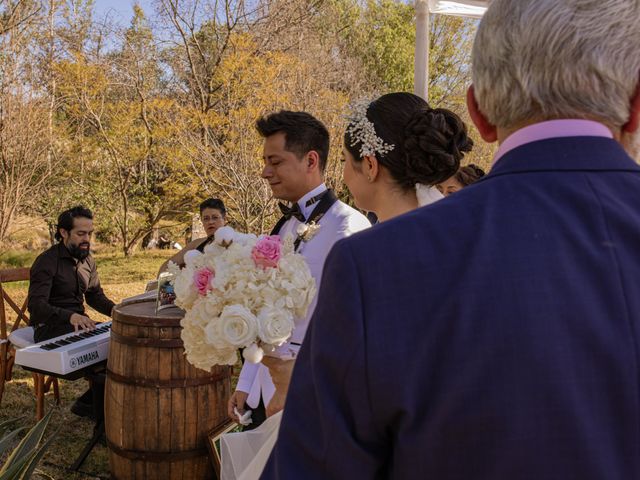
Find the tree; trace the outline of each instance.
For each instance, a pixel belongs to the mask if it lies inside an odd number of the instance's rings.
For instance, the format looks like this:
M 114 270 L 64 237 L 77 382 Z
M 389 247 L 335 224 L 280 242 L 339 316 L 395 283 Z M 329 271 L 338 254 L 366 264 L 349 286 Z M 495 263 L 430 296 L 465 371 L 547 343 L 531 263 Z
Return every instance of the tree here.
M 46 103 L 38 94 L 33 61 L 32 41 L 34 32 L 41 19 L 39 7 L 34 2 L 18 1 L 14 2 L 1 2 L 0 18 L 2 22 L 0 40 L 0 243 L 6 239 L 11 223 L 19 211 L 32 204 L 57 165 L 47 157 L 48 145 Z
M 78 55 L 74 61 L 65 60 L 59 63 L 60 93 L 64 101 L 63 112 L 68 121 L 76 130 L 76 142 L 81 144 L 86 159 L 83 165 L 90 173 L 87 182 L 93 194 L 110 200 L 99 205 L 102 218 L 111 218 L 124 254 L 129 256 L 144 236 L 165 216 L 191 202 L 190 188 L 182 190 L 172 186 L 179 182 L 186 186 L 187 178 L 179 173 L 181 163 L 168 161 L 166 146 L 172 142 L 173 128 L 170 118 L 181 113 L 174 101 L 162 96 L 155 40 L 142 10 L 136 5 L 130 27 L 122 33 L 122 43 L 119 49 L 97 60 L 91 61 Z
M 186 131 L 180 135 L 183 150 L 191 162 L 193 175 L 197 177 L 202 192 L 212 196 L 221 196 L 229 206 L 231 221 L 244 231 L 265 232 L 273 223 L 275 213 L 268 185 L 259 178 L 262 168 L 262 139 L 255 130 L 255 121 L 259 116 L 281 109 L 303 110 L 312 112 L 328 126 L 334 138 L 341 138 L 343 127 L 343 113 L 348 97 L 327 87 L 322 76 L 314 75 L 315 65 L 304 62 L 296 56 L 281 52 L 269 52 L 259 55 L 255 54 L 256 43 L 250 35 L 232 35 L 228 52 L 218 67 L 215 80 L 222 85 L 215 97 L 216 109 L 205 118 L 209 138 L 202 139 L 198 130 L 185 123 Z M 335 161 L 328 171 L 329 184 L 337 184 L 341 171 Z M 334 141 L 331 154 L 332 159 L 338 158 L 342 141 Z
M 16 32 L 36 20 L 40 11 L 40 7 L 39 2 L 32 0 L 0 0 L 0 36 L 12 32 Z
M 0 242 L 5 240 L 12 221 L 18 211 L 26 205 L 30 205 L 39 194 L 51 174 L 52 165 L 47 162 L 48 143 L 47 139 L 46 106 L 23 90 L 19 89 L 11 94 L 5 91 L 0 98 L 2 105 L 0 109 Z

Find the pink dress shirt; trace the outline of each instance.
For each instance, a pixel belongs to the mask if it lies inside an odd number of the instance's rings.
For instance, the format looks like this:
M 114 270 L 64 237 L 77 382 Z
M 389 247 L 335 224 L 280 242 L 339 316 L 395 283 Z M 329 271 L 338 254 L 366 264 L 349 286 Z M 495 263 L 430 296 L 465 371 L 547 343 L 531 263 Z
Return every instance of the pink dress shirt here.
M 613 138 L 612 132 L 604 125 L 596 121 L 576 119 L 562 119 L 542 122 L 525 127 L 511 134 L 500 146 L 493 160 L 493 165 L 508 152 L 522 145 L 540 140 L 563 137 L 590 136 Z

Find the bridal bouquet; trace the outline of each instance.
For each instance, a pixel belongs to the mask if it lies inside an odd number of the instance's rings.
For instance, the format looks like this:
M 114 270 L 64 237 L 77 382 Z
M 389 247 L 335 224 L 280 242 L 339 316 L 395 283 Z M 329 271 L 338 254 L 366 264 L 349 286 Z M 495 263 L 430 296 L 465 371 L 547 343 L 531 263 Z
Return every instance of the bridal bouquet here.
M 241 234 L 228 227 L 221 227 L 215 234 L 214 241 L 201 253 L 196 250 L 185 253 L 185 267 L 180 269 L 173 263 L 169 269 L 175 276 L 176 304 L 185 310 L 186 314 L 181 321 L 183 342 L 188 361 L 196 367 L 207 370 L 216 365 L 233 365 L 237 360 L 237 348 L 245 347 L 244 358 L 255 363 L 261 360 L 265 350 L 272 351 L 287 340 L 295 327 L 294 318 L 303 318 L 315 294 L 315 282 L 302 255 L 294 253 L 293 237 L 263 236 Z

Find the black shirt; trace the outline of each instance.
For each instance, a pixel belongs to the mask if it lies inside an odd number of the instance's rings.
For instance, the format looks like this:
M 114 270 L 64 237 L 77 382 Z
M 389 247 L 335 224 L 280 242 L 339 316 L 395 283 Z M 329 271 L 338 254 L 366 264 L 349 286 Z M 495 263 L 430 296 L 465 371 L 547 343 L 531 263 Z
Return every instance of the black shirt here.
M 204 248 L 214 240 L 214 238 L 213 236 L 209 236 L 201 243 L 195 248 L 198 251 L 202 253 L 204 253 Z
M 31 325 L 35 328 L 35 338 L 37 342 L 73 331 L 74 327 L 68 322 L 73 313 L 85 315 L 84 300 L 97 311 L 105 315 L 110 316 L 114 303 L 106 297 L 101 287 L 97 272 L 95 261 L 91 255 L 81 261 L 74 259 L 62 242 L 58 243 L 38 256 L 31 268 L 28 301 Z

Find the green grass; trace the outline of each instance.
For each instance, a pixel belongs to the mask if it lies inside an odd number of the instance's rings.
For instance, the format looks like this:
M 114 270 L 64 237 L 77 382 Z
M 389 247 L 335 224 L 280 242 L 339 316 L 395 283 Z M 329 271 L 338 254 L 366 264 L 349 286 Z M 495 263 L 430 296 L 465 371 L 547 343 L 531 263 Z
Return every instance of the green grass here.
M 60 380 L 61 404 L 56 407 L 52 393 L 46 394 L 47 411 L 53 407 L 55 411 L 47 432 L 47 437 L 57 431 L 56 436 L 36 470 L 59 480 L 109 479 L 108 452 L 106 447 L 100 444 L 96 446 L 81 468 L 79 473 L 72 472 L 68 469 L 92 435 L 93 423 L 86 419 L 75 416 L 68 410 L 74 400 L 86 390 L 87 384 L 83 379 L 73 382 Z M 35 424 L 35 399 L 31 374 L 18 367 L 14 367 L 12 382 L 7 383 L 0 410 L 0 422 L 12 418 L 26 416 L 20 424 L 29 427 Z
M 177 252 L 174 250 L 152 250 L 138 253 L 128 258 L 120 253 L 112 252 L 100 253 L 95 256 L 101 281 L 104 284 L 118 284 L 151 280 L 156 278 L 158 270 L 165 261 Z
M 7 250 L 5 251 L 0 251 L 0 269 L 9 268 L 17 268 L 30 266 L 40 252 L 36 252 L 27 250 Z
M 77 417 L 70 413 L 69 409 L 74 400 L 86 390 L 88 384 L 82 380 L 76 381 L 60 381 L 61 406 L 55 407 L 52 393 L 45 395 L 48 403 L 47 408 L 57 408 L 48 432 L 60 431 L 40 464 L 39 470 L 56 479 L 66 480 L 109 479 L 108 450 L 102 445 L 97 445 L 81 468 L 82 473 L 72 473 L 68 469 L 92 435 L 93 422 Z M 176 251 L 160 250 L 138 253 L 128 258 L 113 250 L 102 249 L 96 256 L 101 282 L 106 294 L 117 303 L 127 297 L 143 292 L 147 281 L 155 279 L 159 266 Z M 13 418 L 26 416 L 22 424 L 30 426 L 35 423 L 35 397 L 33 391 L 33 380 L 30 374 L 19 367 L 15 367 L 12 381 L 6 383 L 5 390 L 0 408 L 0 422 Z M 0 254 L 0 268 L 29 267 L 39 252 L 19 251 L 5 251 Z M 14 300 L 21 304 L 27 296 L 27 282 L 16 282 L 3 286 Z M 105 317 L 89 309 L 87 314 L 95 320 L 107 320 Z M 10 315 L 10 325 L 15 317 Z

